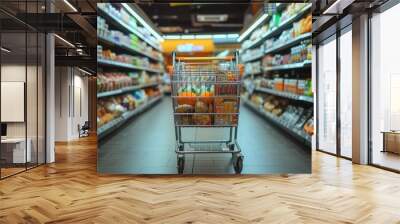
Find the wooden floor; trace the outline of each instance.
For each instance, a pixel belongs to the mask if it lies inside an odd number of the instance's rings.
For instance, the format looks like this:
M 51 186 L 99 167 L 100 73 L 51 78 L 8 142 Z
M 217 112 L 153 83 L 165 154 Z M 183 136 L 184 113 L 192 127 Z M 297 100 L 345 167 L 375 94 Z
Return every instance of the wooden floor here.
M 96 174 L 96 142 L 94 138 L 88 138 L 80 142 L 57 146 L 56 163 L 38 168 L 0 181 L 0 223 L 173 223 L 323 223 L 400 223 L 400 175 L 368 166 L 353 165 L 348 161 L 318 152 L 313 153 L 313 175 L 237 176 L 214 177 L 210 176 L 183 177 L 175 176 L 100 176 Z

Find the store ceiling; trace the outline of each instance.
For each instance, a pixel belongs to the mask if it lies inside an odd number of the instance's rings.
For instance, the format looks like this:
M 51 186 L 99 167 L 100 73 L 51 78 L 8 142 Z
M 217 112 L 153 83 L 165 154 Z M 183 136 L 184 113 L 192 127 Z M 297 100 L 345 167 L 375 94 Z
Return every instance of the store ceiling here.
M 140 7 L 160 30 L 164 34 L 181 34 L 185 33 L 189 34 L 210 33 L 239 33 L 243 26 L 245 19 L 245 15 L 249 12 L 250 4 L 250 0 L 248 1 L 242 1 L 239 3 L 153 3 L 155 2 L 147 3 L 139 3 Z

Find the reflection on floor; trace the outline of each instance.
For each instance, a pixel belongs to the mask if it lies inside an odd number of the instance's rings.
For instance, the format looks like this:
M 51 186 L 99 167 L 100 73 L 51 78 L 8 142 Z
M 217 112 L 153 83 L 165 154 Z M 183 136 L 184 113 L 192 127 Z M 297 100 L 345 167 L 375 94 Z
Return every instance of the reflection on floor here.
M 1 178 L 3 178 L 17 173 L 21 172 L 25 170 L 25 167 L 20 167 L 14 168 L 15 167 L 11 168 L 1 168 Z
M 159 104 L 142 114 L 126 125 L 114 135 L 100 143 L 98 154 L 98 171 L 102 173 L 143 173 L 172 174 L 177 173 L 175 147 L 175 138 L 171 102 L 170 98 L 165 97 Z M 243 173 L 253 173 L 257 174 L 268 173 L 311 173 L 311 158 L 310 149 L 305 148 L 268 123 L 247 107 L 242 106 L 239 121 L 238 140 L 244 156 L 244 164 Z M 184 173 L 234 173 L 230 154 L 197 154 L 195 155 L 187 155 Z M 208 138 L 219 139 L 227 135 L 228 130 L 210 130 L 188 129 L 183 131 L 185 139 L 196 138 L 196 140 Z
M 393 153 L 389 152 L 383 152 L 376 150 L 378 151 L 374 151 L 373 158 L 373 164 L 379 165 L 385 167 L 386 167 L 400 171 L 400 155 L 398 154 Z

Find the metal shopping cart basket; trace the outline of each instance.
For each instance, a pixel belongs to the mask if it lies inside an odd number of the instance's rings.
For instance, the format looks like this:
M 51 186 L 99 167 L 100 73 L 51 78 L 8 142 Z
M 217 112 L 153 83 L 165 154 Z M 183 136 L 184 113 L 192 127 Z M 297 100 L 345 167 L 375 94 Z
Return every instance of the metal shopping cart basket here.
M 173 52 L 173 68 L 174 70 L 171 82 L 172 86 L 172 96 L 176 142 L 177 163 L 178 173 L 183 173 L 185 165 L 185 154 L 208 153 L 228 153 L 232 154 L 232 161 L 234 169 L 236 173 L 241 173 L 243 166 L 243 156 L 237 140 L 238 123 L 240 103 L 240 91 L 241 79 L 238 66 L 238 54 L 236 51 L 235 56 L 221 57 L 178 57 Z M 229 130 L 229 136 L 223 139 L 189 140 L 183 140 L 182 135 L 182 131 L 188 128 L 209 128 Z

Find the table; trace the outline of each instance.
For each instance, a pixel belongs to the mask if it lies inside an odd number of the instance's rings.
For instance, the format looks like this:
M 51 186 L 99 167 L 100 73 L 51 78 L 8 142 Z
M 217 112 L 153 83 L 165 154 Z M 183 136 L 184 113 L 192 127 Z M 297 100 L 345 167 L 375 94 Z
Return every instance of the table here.
M 17 164 L 22 163 L 31 162 L 31 147 L 32 143 L 30 138 L 27 138 L 26 141 L 28 144 L 25 143 L 25 138 L 4 138 L 6 139 L 1 139 L 1 153 L 2 159 L 6 159 L 6 163 L 12 163 Z M 27 145 L 26 150 L 25 152 L 25 145 Z
M 400 131 L 384 131 L 380 132 L 383 134 L 383 148 L 382 152 L 390 152 L 398 154 L 400 154 Z

